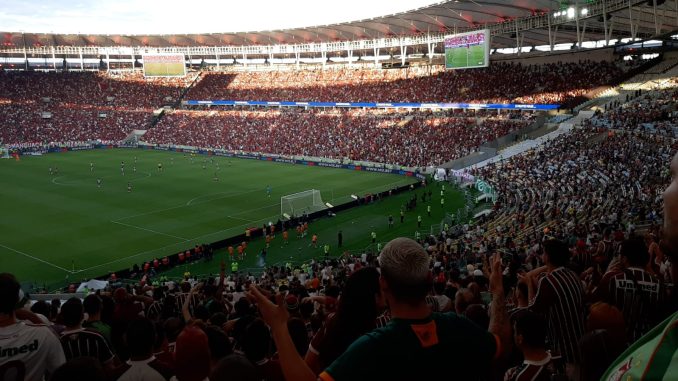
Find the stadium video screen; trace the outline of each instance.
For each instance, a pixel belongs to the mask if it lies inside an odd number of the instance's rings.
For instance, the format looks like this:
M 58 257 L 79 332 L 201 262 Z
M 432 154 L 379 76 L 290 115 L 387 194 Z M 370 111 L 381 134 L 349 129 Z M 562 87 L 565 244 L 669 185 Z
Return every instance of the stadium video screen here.
M 489 62 L 490 36 L 489 29 L 452 35 L 444 37 L 445 56 L 445 63 L 446 69 L 459 69 L 468 68 L 487 67 Z
M 143 64 L 144 76 L 149 77 L 160 77 L 181 76 L 185 76 L 185 59 L 183 54 L 161 54 L 157 55 L 143 55 Z

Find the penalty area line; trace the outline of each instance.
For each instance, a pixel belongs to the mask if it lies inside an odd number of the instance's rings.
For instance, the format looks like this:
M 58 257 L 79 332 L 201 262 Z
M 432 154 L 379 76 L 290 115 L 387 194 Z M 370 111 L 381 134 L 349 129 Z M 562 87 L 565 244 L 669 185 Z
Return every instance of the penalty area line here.
M 50 262 L 44 260 L 23 252 L 4 245 L 0 244 L 0 247 L 4 248 L 11 251 L 26 257 L 42 263 L 58 269 L 66 272 L 70 274 L 71 274 L 75 273 L 73 271 L 54 264 Z
M 149 232 L 156 234 L 165 236 L 181 240 L 185 242 L 185 241 L 189 241 L 190 239 L 165 233 L 160 232 L 155 230 L 149 229 L 134 225 L 124 223 L 117 221 L 109 221 L 112 223 L 124 226 L 141 230 Z

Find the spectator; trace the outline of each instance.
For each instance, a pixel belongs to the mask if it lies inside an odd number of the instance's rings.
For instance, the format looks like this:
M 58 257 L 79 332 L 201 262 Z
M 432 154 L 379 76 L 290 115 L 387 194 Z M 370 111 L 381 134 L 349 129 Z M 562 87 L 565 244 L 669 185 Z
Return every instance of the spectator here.
M 563 242 L 556 240 L 547 240 L 544 244 L 542 256 L 546 265 L 526 274 L 531 302 L 529 306 L 530 310 L 545 314 L 548 325 L 548 336 L 553 350 L 562 354 L 567 364 L 578 364 L 580 360 L 580 354 L 578 343 L 584 333 L 583 289 L 577 275 L 572 271 L 564 267 L 569 261 L 569 252 L 567 247 Z M 537 274 L 545 273 L 543 277 L 536 279 Z M 577 370 L 573 367 L 568 372 L 573 372 Z
M 665 292 L 663 283 L 654 275 L 646 271 L 649 261 L 649 256 L 644 241 L 640 238 L 633 238 L 623 242 L 621 246 L 621 259 L 622 269 L 618 271 L 610 271 L 604 275 L 595 293 L 594 300 L 600 300 L 610 303 L 622 311 L 627 328 L 628 339 L 631 343 L 637 340 L 665 318 Z
M 517 313 L 514 322 L 514 343 L 523 356 L 524 360 L 522 364 L 507 371 L 504 378 L 505 381 L 551 381 L 555 375 L 564 375 L 564 365 L 560 356 L 546 350 L 546 333 L 547 331 L 546 322 L 543 317 L 529 310 L 523 310 Z
M 220 361 L 209 377 L 211 381 L 261 381 L 260 374 L 257 370 L 244 356 L 236 354 L 231 354 Z
M 663 194 L 664 208 L 663 206 L 664 222 L 664 232 L 666 236 L 667 243 L 673 254 L 672 279 L 678 280 L 678 267 L 676 257 L 676 253 L 678 253 L 678 154 L 675 154 L 671 162 L 670 167 L 671 181 L 669 186 L 664 190 Z M 674 303 L 678 300 L 674 291 Z
M 105 368 L 112 369 L 114 365 L 114 355 L 105 338 L 99 332 L 81 327 L 84 317 L 84 312 L 83 305 L 80 299 L 74 297 L 69 299 L 62 305 L 61 312 L 63 322 L 66 327 L 61 334 L 60 341 L 67 359 L 72 359 L 80 357 L 93 357 L 99 360 L 103 364 Z
M 103 305 L 101 298 L 95 294 L 86 296 L 83 302 L 84 311 L 87 315 L 87 320 L 81 325 L 85 328 L 93 330 L 101 334 L 105 339 L 110 348 L 112 348 L 111 327 L 107 324 L 101 321 L 101 313 Z
M 357 339 L 375 328 L 376 320 L 385 307 L 379 284 L 379 274 L 375 268 L 363 268 L 350 275 L 344 287 L 339 300 L 337 312 L 329 315 L 320 331 L 314 337 L 309 347 L 305 361 L 317 375 L 335 360 Z
M 58 339 L 49 328 L 18 321 L 15 310 L 22 294 L 19 283 L 13 275 L 3 272 L 0 276 L 0 340 L 3 354 L 0 358 L 0 369 L 4 369 L 3 378 L 7 375 L 14 374 L 24 380 L 29 381 L 43 381 L 46 373 L 52 373 L 66 361 L 64 354 Z
M 464 379 L 473 378 L 480 369 L 485 369 L 501 349 L 498 337 L 483 331 L 465 319 L 451 314 L 432 314 L 424 299 L 431 286 L 428 255 L 414 240 L 399 238 L 387 243 L 380 256 L 381 273 L 380 284 L 383 293 L 390 306 L 393 319 L 387 326 L 362 337 L 355 342 L 320 375 L 320 379 L 353 379 L 357 378 L 382 379 L 431 379 L 446 376 L 449 368 L 454 368 L 459 378 Z M 278 307 L 253 286 L 250 291 L 256 298 L 263 317 L 272 328 L 286 379 L 303 380 L 314 380 L 316 376 L 297 354 L 287 331 L 286 324 L 288 313 L 283 305 L 281 295 L 277 297 Z M 497 254 L 493 259 L 491 286 L 496 297 L 492 312 L 491 332 L 507 340 L 509 328 L 503 298 L 503 289 L 501 277 L 501 259 Z M 419 368 L 411 367 L 412 363 L 420 364 Z M 440 367 L 440 363 L 447 363 L 449 367 Z M 467 343 L 464 347 L 458 346 L 460 342 Z
M 171 381 L 203 381 L 207 379 L 211 370 L 208 337 L 201 329 L 195 326 L 186 326 L 177 339 L 174 370 L 175 374 Z
M 288 328 L 291 337 L 300 356 L 306 356 L 309 346 L 310 342 L 309 333 L 306 323 L 300 318 L 291 318 L 288 322 Z
M 211 368 L 213 369 L 219 361 L 232 353 L 232 346 L 229 338 L 223 330 L 216 325 L 209 325 L 203 328 L 208 338 L 208 341 L 211 358 Z
M 658 364 L 653 356 L 641 356 L 648 360 L 634 363 L 631 367 L 632 359 L 638 359 L 641 353 L 652 353 L 669 359 L 676 351 L 676 343 L 669 340 L 662 340 L 663 336 L 670 334 L 670 328 L 675 326 L 678 316 L 678 312 L 674 313 L 619 356 L 608 368 L 602 379 L 608 379 L 612 377 L 640 377 L 651 374 L 658 379 L 672 377 L 672 367 Z M 674 260 L 678 246 L 678 179 L 678 154 L 674 154 L 670 164 L 671 182 L 663 193 L 664 206 L 663 210 L 664 218 L 664 232 Z M 673 279 L 678 279 L 678 266 L 672 266 Z M 661 347 L 656 343 L 669 344 Z
M 92 357 L 79 357 L 70 360 L 55 370 L 50 379 L 50 381 L 108 381 L 107 376 L 100 362 L 96 359 Z
M 126 363 L 115 369 L 115 373 L 118 381 L 168 381 L 173 375 L 169 365 L 158 360 L 153 354 L 153 346 L 155 339 L 155 331 L 151 322 L 147 319 L 139 317 L 130 322 L 125 333 L 125 341 L 130 353 L 130 358 Z
M 245 355 L 250 362 L 256 366 L 261 378 L 270 381 L 284 381 L 285 379 L 282 374 L 282 370 L 278 361 L 271 358 L 271 350 L 272 344 L 271 335 L 268 328 L 261 319 L 256 319 L 247 326 L 245 337 L 243 339 L 243 350 Z

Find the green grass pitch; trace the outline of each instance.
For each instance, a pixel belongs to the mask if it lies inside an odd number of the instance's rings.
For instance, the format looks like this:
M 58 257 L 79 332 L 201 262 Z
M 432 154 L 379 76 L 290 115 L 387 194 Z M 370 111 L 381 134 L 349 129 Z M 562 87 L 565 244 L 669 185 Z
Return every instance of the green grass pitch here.
M 446 68 L 451 69 L 458 68 L 473 67 L 484 66 L 488 63 L 485 62 L 485 44 L 481 45 L 475 45 L 468 48 L 462 48 L 446 49 Z
M 337 205 L 350 200 L 350 195 L 380 191 L 414 182 L 414 178 L 377 173 L 273 163 L 262 161 L 213 157 L 197 155 L 193 158 L 188 154 L 132 149 L 100 150 L 50 154 L 38 157 L 23 156 L 20 161 L 0 160 L 0 177 L 4 180 L 0 190 L 0 252 L 3 272 L 13 272 L 23 284 L 52 287 L 100 275 L 152 259 L 172 254 L 201 243 L 208 243 L 243 233 L 246 228 L 278 220 L 281 196 L 309 189 L 320 189 L 324 201 Z M 318 233 L 320 246 L 329 241 L 333 255 L 337 255 L 336 234 L 339 229 L 344 229 L 345 249 L 361 249 L 368 245 L 370 230 L 377 230 L 381 242 L 400 235 L 413 236 L 416 229 L 416 213 L 425 215 L 425 206 L 420 204 L 419 211 L 408 212 L 406 224 L 398 224 L 400 207 L 410 195 L 408 192 L 370 205 L 349 210 L 311 224 L 310 233 Z M 289 247 L 282 247 L 282 239 L 278 235 L 269 250 L 268 263 L 303 260 L 322 254 L 322 249 L 310 247 L 310 236 L 300 240 L 291 231 Z M 442 219 L 439 190 L 434 189 L 433 216 L 426 219 L 421 230 L 425 230 Z M 263 246 L 263 240 L 252 242 L 241 270 L 257 266 L 256 255 Z M 445 209 L 454 210 L 463 203 L 458 194 L 448 190 L 450 194 Z M 205 273 L 218 271 L 218 264 L 198 264 L 190 271 Z M 389 230 L 386 217 L 393 213 L 397 226 Z M 58 173 L 49 175 L 49 167 L 58 168 Z M 122 160 L 126 163 L 124 177 L 120 169 Z M 271 198 L 266 193 L 267 184 L 272 188 Z M 158 172 L 157 163 L 162 163 L 165 170 Z M 101 188 L 97 187 L 97 178 L 103 179 Z M 126 190 L 129 181 L 133 191 Z M 221 251 L 216 258 L 226 257 Z M 90 171 L 90 163 L 94 163 L 94 171 Z
M 415 238 L 415 232 L 420 231 L 423 236 L 429 232 L 431 225 L 439 224 L 445 213 L 452 213 L 464 205 L 464 197 L 462 193 L 448 187 L 445 191 L 445 209 L 440 206 L 440 192 L 442 188 L 439 184 L 428 185 L 433 198 L 425 203 L 418 202 L 416 209 L 406 212 L 404 222 L 400 223 L 399 210 L 415 193 L 420 201 L 423 190 L 419 188 L 377 201 L 368 205 L 356 207 L 339 213 L 334 217 L 322 218 L 309 224 L 309 234 L 303 238 L 297 238 L 295 232 L 290 231 L 288 246 L 284 245 L 281 235 L 277 233 L 268 250 L 266 266 L 283 266 L 287 263 L 299 264 L 314 258 L 324 258 L 323 247 L 326 243 L 330 245 L 330 257 L 338 257 L 347 251 L 356 254 L 368 250 L 376 253 L 377 244 L 382 245 L 395 237 L 406 237 Z M 195 262 L 177 267 L 165 273 L 171 279 L 180 279 L 185 272 L 200 276 L 215 275 L 219 272 L 219 261 L 224 260 L 229 270 L 229 257 L 225 250 L 219 250 L 215 255 L 214 262 Z M 259 273 L 262 265 L 258 256 L 265 244 L 264 239 L 255 239 L 248 246 L 246 259 L 240 263 L 239 270 L 245 272 Z M 314 233 L 318 235 L 318 248 L 311 246 L 311 237 Z M 337 234 L 340 229 L 343 235 L 343 247 L 338 247 Z M 370 234 L 373 230 L 377 235 L 377 243 L 372 245 Z M 388 227 L 388 214 L 394 217 L 394 227 Z M 432 207 L 431 217 L 427 216 L 426 207 L 429 203 Z M 422 215 L 421 227 L 417 226 L 417 215 Z

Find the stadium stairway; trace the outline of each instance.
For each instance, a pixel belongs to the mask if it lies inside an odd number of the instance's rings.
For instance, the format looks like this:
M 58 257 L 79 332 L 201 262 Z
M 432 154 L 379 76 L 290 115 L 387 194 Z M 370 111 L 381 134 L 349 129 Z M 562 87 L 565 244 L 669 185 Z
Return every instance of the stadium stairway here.
M 139 130 L 135 129 L 127 135 L 123 141 L 122 140 L 123 145 L 128 145 L 135 144 L 139 143 L 139 142 L 141 138 L 147 131 L 148 130 Z

